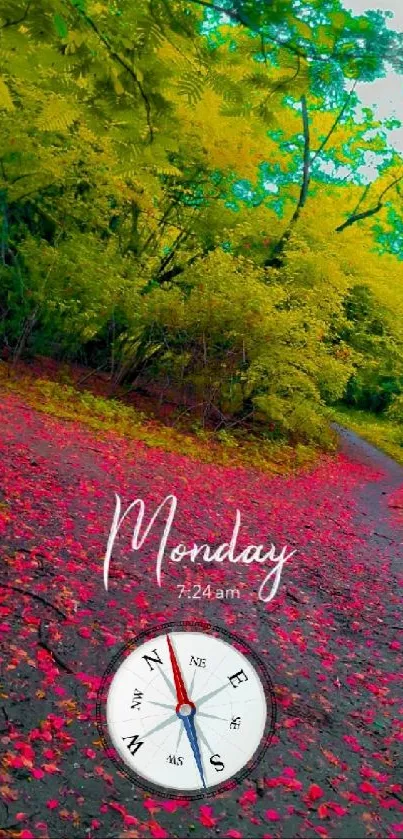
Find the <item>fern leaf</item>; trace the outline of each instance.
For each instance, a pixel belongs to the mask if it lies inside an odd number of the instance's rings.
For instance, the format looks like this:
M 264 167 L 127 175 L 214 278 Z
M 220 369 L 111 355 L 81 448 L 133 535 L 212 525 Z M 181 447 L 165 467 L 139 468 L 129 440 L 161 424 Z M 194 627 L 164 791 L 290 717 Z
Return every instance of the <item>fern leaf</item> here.
M 220 95 L 225 103 L 242 103 L 244 96 L 238 84 L 226 75 L 215 71 L 210 71 L 206 79 L 206 85 L 216 93 Z
M 146 43 L 149 45 L 157 47 L 162 43 L 165 38 L 164 34 L 161 29 L 157 24 L 153 23 L 149 24 L 151 19 L 147 18 L 147 23 L 138 27 L 135 34 L 135 40 L 142 45 Z
M 189 73 L 178 81 L 177 89 L 180 96 L 186 96 L 190 105 L 195 105 L 201 100 L 205 81 L 203 76 L 198 70 L 194 73 Z
M 254 89 L 265 90 L 269 89 L 273 87 L 273 79 L 269 77 L 267 73 L 255 72 L 244 77 L 243 81 Z
M 230 103 L 224 104 L 220 111 L 221 115 L 231 117 L 246 117 L 250 114 L 251 110 L 251 106 L 248 102 L 244 101 L 239 103 Z
M 182 173 L 180 169 L 170 164 L 167 164 L 160 167 L 155 167 L 156 174 L 161 175 L 173 177 L 182 177 Z
M 275 112 L 269 108 L 266 102 L 261 102 L 257 108 L 256 111 L 259 117 L 266 126 L 271 127 L 276 121 Z
M 80 113 L 78 107 L 57 96 L 52 96 L 43 108 L 37 119 L 37 127 L 44 131 L 56 131 L 65 133 L 78 117 Z

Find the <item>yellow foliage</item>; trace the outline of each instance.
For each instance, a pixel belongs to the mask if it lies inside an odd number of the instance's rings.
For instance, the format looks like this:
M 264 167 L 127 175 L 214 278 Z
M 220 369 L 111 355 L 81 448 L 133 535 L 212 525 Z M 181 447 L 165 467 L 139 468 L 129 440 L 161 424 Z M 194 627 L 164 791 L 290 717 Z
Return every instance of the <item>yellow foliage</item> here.
M 2 109 L 10 111 L 14 110 L 14 105 L 8 88 L 4 80 L 0 76 L 0 109 Z
M 264 131 L 256 131 L 256 127 L 252 127 L 251 121 L 241 116 L 236 118 L 226 117 L 221 114 L 222 102 L 221 97 L 212 90 L 205 89 L 201 99 L 192 110 L 187 103 L 181 101 L 177 101 L 177 111 L 185 132 L 189 135 L 194 134 L 200 138 L 201 149 L 209 167 L 225 170 L 236 170 L 240 177 L 256 179 L 256 167 L 267 158 L 267 150 Z
M 70 103 L 64 98 L 54 95 L 49 100 L 44 106 L 37 119 L 37 127 L 44 131 L 55 131 L 64 133 L 80 115 L 80 110 L 77 105 Z

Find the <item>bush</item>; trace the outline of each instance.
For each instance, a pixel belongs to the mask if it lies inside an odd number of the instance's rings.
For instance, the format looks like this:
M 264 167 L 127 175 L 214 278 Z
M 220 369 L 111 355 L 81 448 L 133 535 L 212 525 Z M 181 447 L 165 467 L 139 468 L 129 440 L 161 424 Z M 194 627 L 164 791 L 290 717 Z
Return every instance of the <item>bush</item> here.
M 129 333 L 126 347 L 128 376 L 132 377 L 140 347 L 143 357 L 147 346 L 154 349 L 146 369 L 154 379 L 169 380 L 169 384 L 193 397 L 194 401 L 204 403 L 213 416 L 222 415 L 223 421 L 250 417 L 273 428 L 273 436 L 291 436 L 300 440 L 323 439 L 326 434 L 322 411 L 324 398 L 340 399 L 352 368 L 348 354 L 338 359 L 327 339 L 326 324 L 323 319 L 323 295 L 315 288 L 308 296 L 305 291 L 292 298 L 279 277 L 256 266 L 245 258 L 231 255 L 218 248 L 186 271 L 180 285 L 154 288 L 136 300 L 136 323 L 141 324 L 137 346 Z M 330 312 L 339 309 L 342 294 L 326 289 L 327 307 Z M 313 269 L 310 261 L 305 265 L 299 260 L 299 270 L 305 283 L 305 273 Z
M 403 424 L 403 394 L 395 397 L 388 408 L 387 413 L 388 418 L 395 422 Z

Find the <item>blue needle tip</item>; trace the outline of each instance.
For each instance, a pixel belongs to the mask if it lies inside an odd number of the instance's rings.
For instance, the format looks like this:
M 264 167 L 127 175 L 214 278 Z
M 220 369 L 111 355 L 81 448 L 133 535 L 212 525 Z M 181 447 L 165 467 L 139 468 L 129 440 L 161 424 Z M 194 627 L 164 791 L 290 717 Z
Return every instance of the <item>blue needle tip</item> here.
M 193 708 L 189 715 L 181 715 L 178 711 L 178 714 L 184 725 L 189 742 L 191 746 L 197 767 L 202 783 L 204 789 L 207 789 L 204 776 L 200 752 L 194 720 L 195 711 Z

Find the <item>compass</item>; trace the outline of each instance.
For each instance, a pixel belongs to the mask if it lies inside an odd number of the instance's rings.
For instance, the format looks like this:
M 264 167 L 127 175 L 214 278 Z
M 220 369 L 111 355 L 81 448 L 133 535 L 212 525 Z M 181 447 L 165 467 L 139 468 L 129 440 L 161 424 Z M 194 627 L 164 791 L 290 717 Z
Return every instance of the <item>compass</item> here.
M 253 771 L 269 745 L 274 731 L 276 710 L 273 686 L 265 664 L 254 650 L 241 639 L 226 630 L 203 623 L 185 622 L 161 625 L 141 634 L 118 653 L 111 662 L 103 678 L 97 700 L 97 721 L 102 740 L 108 754 L 122 772 L 143 789 L 153 793 L 171 797 L 195 799 L 216 794 L 237 784 Z

